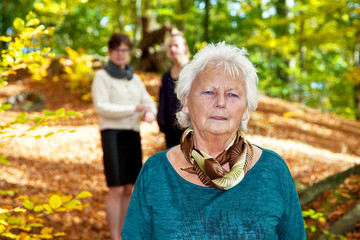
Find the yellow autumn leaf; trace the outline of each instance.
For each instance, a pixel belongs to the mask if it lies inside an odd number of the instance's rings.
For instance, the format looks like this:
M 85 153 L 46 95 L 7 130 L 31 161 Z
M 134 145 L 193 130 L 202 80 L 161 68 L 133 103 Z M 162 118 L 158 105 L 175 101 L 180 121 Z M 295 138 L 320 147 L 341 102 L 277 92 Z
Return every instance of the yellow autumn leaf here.
M 5 213 L 9 211 L 8 209 L 4 209 L 0 208 L 0 214 Z
M 32 228 L 29 226 L 21 226 L 18 228 L 26 232 L 30 232 Z
M 22 239 L 26 239 L 28 237 L 28 233 L 23 231 L 21 233 L 20 231 L 19 238 Z
M 9 224 L 4 220 L 0 220 L 0 224 L 3 225 L 7 226 Z
M 53 239 L 52 235 L 50 234 L 41 234 L 37 236 L 41 239 Z
M 34 208 L 34 212 L 39 212 L 44 210 L 44 206 L 42 205 L 36 205 Z
M 26 209 L 17 207 L 17 208 L 14 209 L 14 212 L 26 212 Z
M 34 26 L 38 25 L 40 22 L 40 20 L 36 18 L 32 18 L 34 19 L 30 19 L 26 24 L 27 27 Z
M 67 209 L 64 207 L 59 207 L 61 208 L 57 208 L 56 211 L 57 212 L 65 212 Z
M 43 229 L 42 227 L 41 234 L 51 234 L 53 230 L 53 228 L 51 227 L 44 227 Z
M 0 41 L 7 42 L 8 42 L 12 40 L 12 38 L 7 36 L 0 36 Z
M 49 204 L 53 209 L 57 209 L 58 208 L 62 205 L 62 201 L 60 197 L 57 195 L 53 195 L 50 197 Z
M 31 227 L 39 227 L 37 228 L 43 227 L 43 224 L 39 223 L 29 223 L 28 226 Z
M 72 195 L 64 195 L 60 197 L 62 198 L 61 199 L 63 203 L 69 202 L 73 197 Z
M 79 199 L 90 197 L 93 195 L 91 193 L 87 191 L 84 191 L 80 193 L 75 197 Z
M 48 204 L 43 204 L 44 208 L 45 209 L 47 213 L 52 213 L 53 211 L 50 205 Z
M 56 232 L 58 233 L 54 233 L 53 236 L 56 237 L 64 236 L 67 235 L 63 232 Z
M 65 207 L 69 208 L 79 205 L 81 205 L 81 202 L 80 201 L 76 199 L 72 199 L 72 200 L 64 204 Z
M 31 200 L 25 199 L 23 203 L 23 206 L 28 209 L 31 210 L 34 208 L 34 204 L 30 201 Z
M 341 196 L 345 198 L 350 199 L 351 197 L 351 195 L 346 193 L 340 193 Z
M 22 30 L 25 28 L 25 24 L 24 20 L 20 18 L 16 18 L 13 23 L 14 28 L 21 31 Z

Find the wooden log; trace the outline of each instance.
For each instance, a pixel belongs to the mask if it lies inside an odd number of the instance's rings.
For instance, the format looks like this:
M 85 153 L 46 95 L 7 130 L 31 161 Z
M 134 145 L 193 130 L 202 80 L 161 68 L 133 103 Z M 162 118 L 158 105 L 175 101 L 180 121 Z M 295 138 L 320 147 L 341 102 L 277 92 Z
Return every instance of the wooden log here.
M 352 232 L 356 227 L 357 222 L 360 221 L 360 202 L 359 202 L 343 216 L 333 224 L 332 224 L 328 230 L 329 234 L 323 234 L 319 239 L 319 240 L 323 240 L 328 239 L 329 235 L 344 235 L 349 232 Z
M 339 184 L 343 183 L 346 178 L 350 176 L 350 174 L 355 174 L 360 175 L 360 165 L 357 165 L 344 171 L 333 175 L 315 184 L 306 190 L 304 191 L 299 193 L 299 197 L 300 203 L 303 207 L 304 206 L 310 203 L 315 200 L 318 196 L 326 190 L 329 189 L 335 189 Z

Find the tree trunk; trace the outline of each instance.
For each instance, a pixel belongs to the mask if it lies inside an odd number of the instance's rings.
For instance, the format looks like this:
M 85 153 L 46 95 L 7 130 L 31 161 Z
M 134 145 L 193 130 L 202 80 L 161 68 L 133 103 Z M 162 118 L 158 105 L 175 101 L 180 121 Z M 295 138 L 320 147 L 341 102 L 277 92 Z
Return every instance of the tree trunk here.
M 305 29 L 304 31 L 305 20 L 303 19 L 300 20 L 300 24 L 299 37 L 298 35 L 299 41 L 298 45 L 299 47 L 299 53 L 300 51 L 299 58 L 299 62 L 301 71 L 301 75 L 302 77 L 306 77 L 306 70 L 305 61 L 306 47 L 304 43 L 304 38 L 303 40 L 304 33 Z M 301 98 L 302 94 L 300 89 L 299 86 L 301 83 L 299 84 L 299 79 L 295 79 L 294 77 L 294 81 L 292 84 L 295 91 L 294 90 L 294 95 L 292 99 L 294 101 L 299 102 Z M 300 15 L 301 16 L 305 13 L 301 12 Z
M 304 191 L 300 193 L 299 194 L 300 203 L 303 207 L 304 206 L 310 203 L 316 199 L 324 190 L 331 189 L 335 189 L 339 184 L 343 183 L 346 178 L 350 176 L 350 174 L 360 174 L 360 165 L 357 165 L 347 170 L 333 175 L 315 184 L 311 187 Z
M 345 235 L 346 233 L 351 232 L 356 228 L 356 225 L 360 218 L 360 202 L 359 202 L 350 210 L 342 217 L 332 225 L 330 227 L 328 230 L 329 234 L 341 235 Z M 318 239 L 321 240 L 329 239 L 329 235 L 327 234 L 324 234 Z
M 354 93 L 355 109 L 356 119 L 359 120 L 360 120 L 360 83 L 359 83 L 354 86 Z
M 359 80 L 355 83 L 354 90 L 354 95 L 355 111 L 356 119 L 359 120 L 360 120 L 360 82 Z M 356 44 L 356 46 L 354 56 L 354 63 L 355 67 L 359 70 L 357 71 L 360 72 L 360 42 Z M 360 37 L 360 31 L 358 31 L 358 40 Z
M 281 62 L 285 63 L 285 67 L 284 67 L 279 64 L 276 68 L 276 73 L 278 77 L 282 80 L 285 86 L 291 87 L 293 86 L 289 86 L 290 84 L 290 77 L 287 71 L 289 67 L 289 59 L 288 59 L 280 54 L 277 54 L 276 58 L 278 58 Z M 275 4 L 276 9 L 277 13 L 277 17 L 282 20 L 286 20 L 287 19 L 287 15 L 288 9 L 287 10 L 286 0 L 277 0 Z M 287 24 L 282 24 L 277 26 L 276 27 L 275 25 L 274 30 L 278 39 L 280 39 L 285 36 L 289 35 L 289 25 Z
M 204 24 L 204 39 L 203 39 L 205 42 L 209 42 L 209 22 L 210 6 L 210 2 L 209 0 L 205 0 L 205 7 Z
M 142 1 L 140 0 L 136 0 L 136 10 L 137 26 L 135 30 L 134 37 L 134 49 L 136 49 L 139 43 L 141 38 L 141 34 L 143 30 L 142 21 L 142 11 L 141 7 L 142 5 Z
M 179 3 L 181 11 L 182 14 L 186 14 L 188 10 L 187 5 L 185 0 L 179 0 Z M 184 33 L 186 30 L 186 20 L 184 19 L 183 18 L 181 22 L 181 26 L 180 30 Z
M 117 0 L 117 4 L 119 11 L 118 18 L 118 22 L 119 30 L 122 32 L 124 29 L 124 16 L 122 10 L 123 9 L 124 9 L 122 5 L 122 0 Z
M 277 0 L 276 5 L 277 15 L 279 18 L 286 19 L 287 17 L 287 9 L 286 0 Z M 284 36 L 288 34 L 288 25 L 281 25 L 276 27 L 275 26 L 275 31 L 278 36 Z

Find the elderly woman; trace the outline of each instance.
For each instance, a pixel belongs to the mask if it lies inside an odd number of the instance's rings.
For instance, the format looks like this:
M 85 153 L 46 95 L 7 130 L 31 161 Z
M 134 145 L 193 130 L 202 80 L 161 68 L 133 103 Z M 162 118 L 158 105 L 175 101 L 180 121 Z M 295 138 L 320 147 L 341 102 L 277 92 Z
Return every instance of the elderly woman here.
M 176 89 L 177 95 L 183 105 L 182 110 L 178 115 L 179 122 L 183 127 L 187 127 L 178 146 L 156 154 L 147 160 L 136 183 L 122 233 L 123 239 L 270 239 L 306 239 L 301 210 L 294 182 L 287 166 L 283 159 L 273 151 L 255 146 L 245 139 L 244 135 L 251 112 L 257 108 L 257 90 L 256 85 L 258 81 L 256 70 L 246 56 L 246 51 L 221 43 L 209 45 L 199 52 L 189 64 L 185 66 L 180 74 Z

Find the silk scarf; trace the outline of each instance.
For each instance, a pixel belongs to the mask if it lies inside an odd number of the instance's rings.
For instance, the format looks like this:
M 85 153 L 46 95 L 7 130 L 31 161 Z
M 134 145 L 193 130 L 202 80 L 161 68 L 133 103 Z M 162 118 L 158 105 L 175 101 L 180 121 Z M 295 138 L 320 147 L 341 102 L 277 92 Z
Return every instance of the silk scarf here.
M 133 69 L 130 64 L 126 64 L 125 69 L 123 69 L 115 64 L 111 61 L 110 62 L 110 59 L 108 63 L 104 65 L 104 68 L 109 75 L 115 78 L 122 79 L 127 78 L 125 79 L 131 80 L 134 74 Z
M 253 148 L 250 142 L 247 141 L 239 129 L 233 140 L 226 149 L 215 158 L 202 151 L 195 148 L 193 138 L 193 131 L 192 127 L 190 127 L 184 131 L 180 143 L 181 149 L 187 161 L 191 163 L 193 167 L 182 169 L 183 170 L 193 174 L 197 174 L 202 183 L 209 187 L 221 190 L 227 190 L 232 188 L 242 181 L 250 166 L 253 159 Z M 230 172 L 223 168 L 223 165 L 229 162 Z

